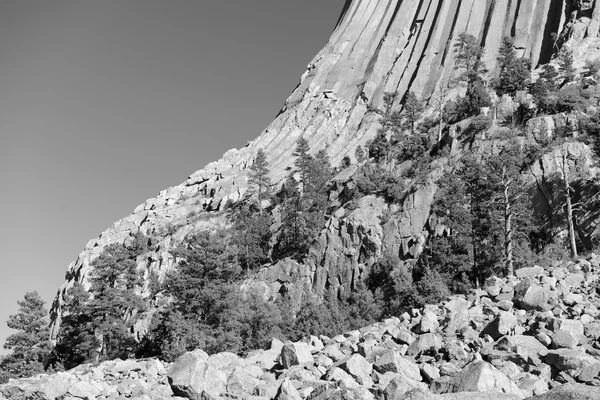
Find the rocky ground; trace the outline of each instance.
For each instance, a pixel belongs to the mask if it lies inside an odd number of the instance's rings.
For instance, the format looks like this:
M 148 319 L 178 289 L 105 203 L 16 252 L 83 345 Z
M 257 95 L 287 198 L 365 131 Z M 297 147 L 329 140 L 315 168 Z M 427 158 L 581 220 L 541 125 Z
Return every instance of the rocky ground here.
M 83 365 L 69 371 L 12 381 L 0 387 L 0 399 L 165 399 L 169 398 L 214 399 L 297 400 L 306 399 L 373 399 L 396 400 L 457 399 L 466 400 L 489 399 L 600 399 L 600 310 L 600 256 L 593 255 L 575 262 L 556 263 L 547 269 L 537 266 L 517 270 L 515 278 L 490 278 L 481 290 L 474 290 L 467 296 L 453 296 L 440 305 L 430 305 L 366 327 L 330 338 L 321 336 L 294 343 L 273 339 L 270 349 L 253 351 L 245 359 L 231 353 L 221 353 L 210 356 L 200 349 L 185 354 L 170 365 L 155 359 L 110 361 L 97 365 Z

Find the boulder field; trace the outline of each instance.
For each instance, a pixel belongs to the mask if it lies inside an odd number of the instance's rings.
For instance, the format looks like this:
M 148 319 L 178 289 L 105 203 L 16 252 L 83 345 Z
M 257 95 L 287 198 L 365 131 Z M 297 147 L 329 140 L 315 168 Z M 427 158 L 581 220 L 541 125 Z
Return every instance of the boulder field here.
M 600 256 L 593 254 L 585 259 L 556 263 L 548 268 L 535 266 L 518 269 L 514 277 L 488 279 L 480 289 L 472 290 L 466 295 L 453 295 L 439 305 L 428 305 L 362 328 L 331 337 L 311 336 L 294 343 L 273 339 L 269 348 L 252 351 L 244 357 L 226 352 L 210 355 L 199 349 L 184 354 L 170 364 L 154 359 L 108 361 L 98 365 L 84 364 L 69 371 L 12 381 L 0 387 L 0 399 L 122 400 L 127 399 L 190 399 L 319 400 L 323 399 L 442 400 L 600 399 L 600 298 Z

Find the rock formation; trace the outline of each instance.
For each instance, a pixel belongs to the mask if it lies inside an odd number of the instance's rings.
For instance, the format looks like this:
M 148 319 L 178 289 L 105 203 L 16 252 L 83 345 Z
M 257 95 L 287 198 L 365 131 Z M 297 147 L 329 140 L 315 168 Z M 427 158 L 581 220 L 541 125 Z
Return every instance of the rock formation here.
M 455 295 L 438 305 L 429 305 L 360 329 L 343 333 L 333 337 L 313 336 L 295 343 L 272 340 L 270 348 L 254 350 L 244 357 L 226 352 L 210 355 L 199 349 L 183 354 L 171 365 L 155 359 L 107 361 L 99 365 L 83 364 L 69 371 L 16 380 L 0 386 L 0 400 L 38 399 L 43 400 L 67 399 L 104 400 L 196 399 L 313 400 L 329 399 L 438 400 L 505 400 L 600 399 L 600 296 L 600 256 L 593 254 L 586 259 L 555 263 L 549 268 L 534 266 L 518 269 L 515 277 L 503 279 L 489 278 L 481 289 L 473 290 L 467 295 Z
M 223 223 L 219 212 L 227 200 L 236 200 L 245 193 L 247 184 L 246 170 L 259 148 L 263 148 L 268 156 L 274 182 L 281 182 L 291 161 L 290 155 L 298 138 L 302 136 L 308 140 L 313 152 L 325 148 L 335 166 L 346 155 L 353 155 L 355 148 L 373 137 L 378 127 L 379 115 L 374 111 L 382 107 L 384 92 L 398 92 L 398 102 L 410 89 L 428 101 L 446 87 L 455 74 L 453 44 L 458 34 L 466 32 L 478 37 L 486 50 L 486 64 L 490 70 L 494 70 L 496 54 L 504 35 L 513 36 L 519 55 L 530 57 L 534 66 L 548 61 L 555 48 L 554 33 L 561 42 L 586 43 L 587 48 L 598 47 L 597 37 L 600 24 L 600 4 L 590 0 L 434 0 L 414 1 L 392 0 L 348 0 L 328 43 L 309 64 L 299 84 L 287 100 L 278 116 L 259 137 L 240 150 L 230 150 L 219 160 L 190 175 L 185 182 L 165 190 L 137 207 L 132 214 L 116 222 L 98 237 L 90 241 L 77 259 L 68 267 L 65 283 L 57 294 L 51 313 L 55 334 L 60 322 L 60 308 L 65 290 L 77 280 L 85 282 L 92 261 L 106 244 L 125 241 L 136 232 L 149 234 L 161 240 L 156 249 L 139 259 L 139 266 L 148 276 L 151 271 L 161 276 L 174 264 L 168 250 L 188 233 Z M 428 217 L 428 205 L 434 189 L 425 187 L 408 200 L 406 216 L 385 226 L 374 226 L 373 213 L 358 211 L 350 215 L 339 215 L 331 220 L 312 252 L 313 263 L 305 266 L 279 265 L 265 274 L 277 274 L 297 267 L 312 278 L 303 283 L 315 289 L 329 285 L 350 288 L 349 282 L 366 259 L 378 257 L 384 246 L 395 246 L 402 255 L 417 253 L 423 240 L 422 232 Z M 337 253 L 364 248 L 345 261 L 346 267 L 326 247 L 337 241 L 342 247 Z M 396 239 L 383 244 L 391 235 Z M 281 284 L 276 279 L 268 284 Z

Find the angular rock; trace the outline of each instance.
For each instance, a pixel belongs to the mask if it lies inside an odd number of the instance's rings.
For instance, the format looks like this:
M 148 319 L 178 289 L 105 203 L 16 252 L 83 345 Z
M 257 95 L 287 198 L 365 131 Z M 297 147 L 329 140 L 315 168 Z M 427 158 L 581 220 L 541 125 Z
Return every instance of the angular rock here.
M 411 392 L 416 390 L 422 392 L 428 392 L 428 386 L 422 382 L 417 381 L 406 377 L 407 376 L 398 376 L 393 379 L 385 388 L 383 392 L 386 400 L 402 400 L 407 398 L 407 393 Z
M 486 326 L 482 332 L 482 334 L 486 334 L 491 336 L 495 340 L 503 336 L 510 334 L 512 330 L 516 327 L 518 320 L 516 316 L 512 313 L 505 311 L 501 311 L 497 317 L 489 324 Z
M 474 361 L 466 366 L 461 372 L 452 379 L 449 391 L 454 393 L 465 392 L 489 392 L 506 393 L 518 396 L 524 398 L 523 394 L 514 382 L 500 372 L 490 364 L 484 361 Z
M 579 384 L 564 384 L 543 394 L 529 398 L 528 400 L 595 400 L 600 399 L 600 387 L 596 387 Z
M 348 358 L 340 363 L 339 366 L 349 374 L 360 384 L 370 389 L 373 385 L 373 381 L 371 376 L 373 367 L 366 359 L 358 354 L 354 354 Z
M 555 367 L 560 371 L 567 371 L 594 365 L 600 362 L 600 361 L 583 351 L 571 349 L 559 349 L 549 351 L 545 358 L 546 363 Z
M 373 366 L 376 371 L 383 374 L 389 371 L 408 378 L 419 381 L 422 379 L 419 368 L 415 363 L 403 357 L 395 350 L 388 350 L 377 358 L 377 359 Z
M 408 347 L 407 354 L 413 356 L 418 354 L 432 349 L 435 351 L 442 347 L 442 341 L 441 337 L 435 334 L 431 333 L 427 333 L 419 336 L 412 344 Z
M 563 348 L 574 349 L 579 343 L 578 341 L 571 332 L 564 330 L 560 329 L 552 335 L 552 341 L 554 348 Z
M 279 389 L 276 399 L 279 400 L 302 400 L 302 398 L 295 387 L 291 383 L 290 381 L 286 379 L 282 383 Z
M 545 271 L 542 267 L 538 266 L 535 266 L 531 267 L 526 267 L 518 269 L 514 272 L 517 278 L 522 279 L 528 277 L 535 277 L 544 275 Z
M 515 288 L 515 302 L 521 307 L 526 310 L 545 310 L 549 308 L 549 302 L 551 295 L 549 291 L 531 282 L 531 278 L 526 278 L 519 283 Z
M 188 352 L 177 358 L 168 373 L 168 382 L 175 395 L 192 399 L 196 399 L 202 396 L 219 396 L 226 392 L 227 375 L 220 370 L 211 366 L 207 362 L 208 356 L 203 350 L 196 350 L 192 352 Z
M 313 362 L 313 357 L 311 353 L 309 345 L 305 343 L 295 343 L 287 342 L 283 347 L 281 351 L 280 359 L 281 363 L 285 369 L 287 369 L 295 365 Z

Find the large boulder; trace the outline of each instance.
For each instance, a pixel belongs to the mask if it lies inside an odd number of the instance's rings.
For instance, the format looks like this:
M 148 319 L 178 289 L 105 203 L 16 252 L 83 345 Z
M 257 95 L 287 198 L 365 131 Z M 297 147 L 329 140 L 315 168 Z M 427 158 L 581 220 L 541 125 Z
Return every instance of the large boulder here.
M 195 400 L 209 396 L 213 396 L 217 397 L 225 393 L 227 381 L 227 375 L 216 367 L 212 366 L 208 363 L 209 356 L 203 350 L 193 350 L 195 351 L 185 353 L 177 359 L 168 373 L 168 381 L 171 388 L 176 396 L 184 397 Z
M 529 398 L 528 400 L 596 400 L 600 399 L 600 387 L 586 386 L 588 385 L 570 383 L 562 385 L 543 394 Z
M 297 390 L 290 381 L 286 379 L 282 383 L 280 387 L 277 395 L 276 400 L 300 400 L 302 399 L 300 395 Z
M 280 357 L 280 361 L 284 368 L 287 369 L 295 365 L 313 362 L 313 357 L 310 350 L 310 346 L 308 344 L 300 342 L 296 343 L 287 342 L 283 347 L 281 351 Z
M 533 282 L 531 278 L 524 278 L 515 288 L 515 303 L 525 310 L 538 310 L 542 311 L 550 308 L 549 304 L 548 304 L 552 294 L 546 289 L 541 287 Z
M 486 334 L 490 336 L 495 340 L 503 336 L 510 334 L 516 326 L 518 322 L 517 317 L 513 313 L 505 311 L 500 311 L 498 316 L 483 329 L 482 334 Z
M 407 398 L 407 393 L 413 391 L 428 392 L 428 386 L 422 382 L 402 376 L 398 376 L 393 379 L 390 382 L 386 387 L 383 392 L 386 400 L 403 400 Z
M 595 364 L 600 363 L 600 360 L 582 351 L 574 349 L 559 349 L 555 350 L 549 351 L 545 358 L 546 363 L 555 367 L 560 371 L 567 371 L 594 365 Z
M 351 376 L 360 384 L 370 389 L 373 385 L 373 380 L 371 376 L 373 368 L 372 364 L 368 362 L 365 358 L 358 354 L 353 354 L 353 355 L 344 360 L 339 363 L 339 367 L 345 371 Z
M 379 356 L 373 366 L 376 371 L 382 374 L 386 372 L 392 372 L 400 375 L 409 378 L 419 381 L 422 380 L 419 367 L 413 362 L 403 357 L 395 350 L 387 350 L 386 352 Z
M 449 386 L 449 392 L 455 393 L 466 392 L 487 392 L 506 393 L 518 396 L 525 397 L 516 384 L 490 364 L 484 361 L 474 361 L 466 366 L 462 371 L 453 378 Z

